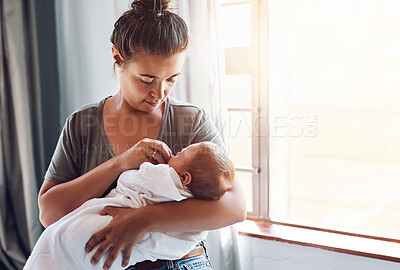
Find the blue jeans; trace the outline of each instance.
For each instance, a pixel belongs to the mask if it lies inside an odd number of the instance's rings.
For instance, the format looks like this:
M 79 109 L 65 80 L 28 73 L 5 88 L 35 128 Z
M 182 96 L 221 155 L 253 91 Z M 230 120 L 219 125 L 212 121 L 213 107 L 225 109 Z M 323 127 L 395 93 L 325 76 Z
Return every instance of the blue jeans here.
M 194 249 L 198 249 L 199 247 L 203 247 L 204 252 L 201 255 L 194 257 L 182 260 L 176 261 L 166 261 L 166 262 L 161 268 L 153 269 L 147 269 L 150 270 L 212 270 L 212 267 L 208 257 L 206 249 L 203 242 L 202 242 Z M 134 266 L 129 268 L 125 270 L 135 270 Z

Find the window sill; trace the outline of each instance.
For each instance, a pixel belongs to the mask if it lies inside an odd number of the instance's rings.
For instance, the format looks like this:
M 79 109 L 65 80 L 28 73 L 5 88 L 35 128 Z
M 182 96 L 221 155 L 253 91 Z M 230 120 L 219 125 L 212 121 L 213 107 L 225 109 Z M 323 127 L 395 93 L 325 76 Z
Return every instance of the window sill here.
M 263 239 L 283 242 L 319 248 L 332 251 L 384 260 L 395 262 L 400 262 L 400 240 L 368 236 L 322 229 L 268 221 L 248 219 L 238 224 L 237 227 L 239 235 L 259 238 Z

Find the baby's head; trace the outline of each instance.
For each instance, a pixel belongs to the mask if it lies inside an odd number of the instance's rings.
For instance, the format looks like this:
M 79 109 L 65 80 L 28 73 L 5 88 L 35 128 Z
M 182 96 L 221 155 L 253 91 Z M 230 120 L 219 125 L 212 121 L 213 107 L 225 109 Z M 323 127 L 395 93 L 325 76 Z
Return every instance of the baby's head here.
M 230 158 L 226 155 L 222 149 L 215 144 L 210 142 L 201 142 L 189 146 L 170 159 L 168 163 L 170 167 L 174 168 L 180 177 L 182 184 L 188 187 L 191 192 L 196 198 L 210 200 L 214 200 L 218 199 L 232 186 L 235 172 L 233 163 Z

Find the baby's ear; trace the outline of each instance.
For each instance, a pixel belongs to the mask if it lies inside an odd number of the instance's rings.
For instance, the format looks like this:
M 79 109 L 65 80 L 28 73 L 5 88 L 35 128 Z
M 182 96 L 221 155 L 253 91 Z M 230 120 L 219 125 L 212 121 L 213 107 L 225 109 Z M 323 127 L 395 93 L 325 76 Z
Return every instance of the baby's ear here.
M 185 186 L 189 184 L 190 184 L 190 183 L 192 179 L 192 177 L 190 173 L 189 172 L 185 172 L 180 176 L 182 184 Z

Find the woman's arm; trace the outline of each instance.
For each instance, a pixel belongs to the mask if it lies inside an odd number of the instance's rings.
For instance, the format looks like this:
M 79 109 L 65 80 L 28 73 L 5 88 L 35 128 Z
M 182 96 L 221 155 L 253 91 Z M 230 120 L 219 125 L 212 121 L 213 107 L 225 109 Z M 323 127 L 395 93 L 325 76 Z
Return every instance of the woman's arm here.
M 45 180 L 39 192 L 38 199 L 38 203 L 40 211 L 40 220 L 44 227 L 47 227 L 69 213 L 77 208 L 89 199 L 101 197 L 123 171 L 131 169 L 136 169 L 144 162 L 149 161 L 155 163 L 166 163 L 171 156 L 171 151 L 165 144 L 159 141 L 148 139 L 143 139 L 130 149 L 119 155 L 107 161 L 81 176 L 77 178 L 64 183 L 58 184 Z M 158 154 L 149 159 L 156 148 Z
M 246 216 L 246 207 L 244 195 L 238 179 L 235 179 L 234 184 L 219 200 L 213 201 L 209 201 L 194 199 L 190 199 L 178 202 L 171 202 L 134 209 L 111 207 L 106 207 L 101 214 L 106 215 L 111 215 L 113 219 L 108 226 L 91 237 L 86 246 L 86 252 L 90 252 L 95 247 L 99 245 L 92 259 L 92 263 L 96 264 L 106 251 L 113 248 L 105 264 L 105 268 L 110 267 L 116 258 L 119 252 L 123 251 L 123 267 L 127 265 L 133 248 L 142 238 L 148 232 L 192 232 L 215 229 L 227 226 L 244 220 Z
M 118 157 L 114 157 L 85 174 L 73 180 L 60 184 L 56 184 L 48 180 L 45 180 L 39 192 L 38 198 L 38 202 L 40 213 L 40 220 L 43 226 L 46 227 L 57 221 L 64 216 L 77 208 L 89 199 L 101 197 L 110 185 L 112 184 L 122 171 L 118 161 Z
M 191 199 L 180 202 L 176 202 L 154 205 L 149 207 L 153 218 L 149 220 L 148 230 L 154 232 L 192 232 L 217 229 L 242 221 L 246 218 L 247 213 L 245 199 L 240 183 L 235 179 L 233 186 L 219 200 L 213 201 Z

